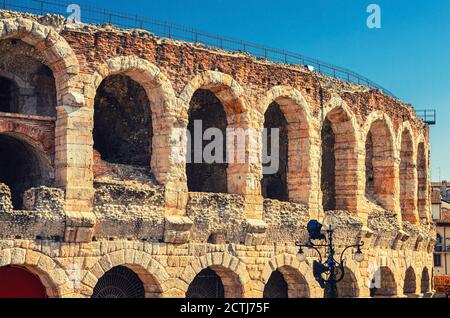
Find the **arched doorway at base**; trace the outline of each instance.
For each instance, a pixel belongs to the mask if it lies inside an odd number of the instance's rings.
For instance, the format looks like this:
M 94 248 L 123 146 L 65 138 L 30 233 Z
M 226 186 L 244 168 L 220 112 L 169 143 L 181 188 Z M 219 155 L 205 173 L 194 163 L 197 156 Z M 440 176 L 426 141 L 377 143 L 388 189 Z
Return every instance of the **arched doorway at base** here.
M 186 298 L 225 298 L 224 286 L 220 277 L 215 271 L 209 268 L 205 268 L 196 276 L 194 280 L 189 286 L 189 288 L 186 294 Z
M 34 274 L 25 268 L 12 266 L 6 266 L 0 268 L 0 298 L 47 298 L 46 289 L 39 278 L 39 277 Z

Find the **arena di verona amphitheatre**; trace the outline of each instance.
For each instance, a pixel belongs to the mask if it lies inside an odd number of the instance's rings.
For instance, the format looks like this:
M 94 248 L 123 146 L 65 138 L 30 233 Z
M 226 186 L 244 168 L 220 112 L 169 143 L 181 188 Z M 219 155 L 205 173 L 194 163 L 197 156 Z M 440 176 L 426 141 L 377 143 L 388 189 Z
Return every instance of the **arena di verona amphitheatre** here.
M 379 280 L 374 297 L 429 297 L 432 292 L 431 282 L 435 229 L 430 217 L 429 130 L 411 106 L 378 90 L 341 81 L 310 71 L 306 66 L 274 63 L 240 52 L 235 53 L 155 36 L 148 31 L 119 29 L 109 25 L 66 25 L 64 17 L 53 15 L 43 16 L 0 10 L 0 275 L 10 272 L 25 277 L 41 296 L 53 297 L 323 297 L 323 291 L 312 275 L 313 252 L 301 263 L 295 242 L 306 242 L 306 222 L 332 214 L 338 218 L 337 243 L 339 247 L 364 241 L 364 259 L 360 264 L 347 254 L 345 279 L 338 284 L 338 297 L 370 297 L 370 283 Z M 280 128 L 280 169 L 276 174 L 262 175 L 262 161 L 247 163 L 187 163 L 174 160 L 173 154 L 178 152 L 184 159 L 188 147 L 173 131 L 182 128 L 192 129 L 194 120 L 202 120 L 204 128 Z M 260 139 L 257 146 L 245 149 L 245 153 L 260 156 L 262 149 Z

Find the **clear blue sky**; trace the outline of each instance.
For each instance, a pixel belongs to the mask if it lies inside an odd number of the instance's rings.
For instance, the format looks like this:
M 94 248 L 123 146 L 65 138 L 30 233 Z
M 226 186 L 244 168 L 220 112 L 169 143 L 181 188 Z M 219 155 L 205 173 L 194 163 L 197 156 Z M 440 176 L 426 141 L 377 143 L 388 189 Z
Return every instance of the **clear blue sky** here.
M 197 29 L 229 36 L 274 47 L 282 48 L 320 59 L 358 72 L 390 90 L 404 101 L 413 104 L 417 109 L 426 108 L 434 108 L 438 110 L 437 125 L 431 127 L 431 171 L 433 180 L 439 180 L 439 167 L 441 178 L 450 179 L 450 0 L 417 1 L 397 0 L 277 0 L 135 0 L 131 1 L 91 0 L 73 1 L 82 4 L 84 3 L 190 26 Z M 371 2 L 381 6 L 382 29 L 367 29 L 366 22 L 367 16 L 366 9 Z

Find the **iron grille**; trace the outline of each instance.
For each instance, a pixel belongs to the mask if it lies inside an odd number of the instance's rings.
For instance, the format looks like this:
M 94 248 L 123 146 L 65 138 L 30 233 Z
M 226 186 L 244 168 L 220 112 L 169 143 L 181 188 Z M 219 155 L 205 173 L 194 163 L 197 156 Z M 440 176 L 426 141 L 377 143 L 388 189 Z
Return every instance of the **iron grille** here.
M 131 270 L 123 266 L 118 266 L 105 273 L 98 281 L 93 292 L 92 298 L 145 298 L 145 290 L 142 282 L 138 276 Z
M 186 294 L 186 298 L 224 298 L 224 287 L 220 278 L 213 270 L 208 268 L 203 270 L 196 276 L 194 280 L 190 285 Z

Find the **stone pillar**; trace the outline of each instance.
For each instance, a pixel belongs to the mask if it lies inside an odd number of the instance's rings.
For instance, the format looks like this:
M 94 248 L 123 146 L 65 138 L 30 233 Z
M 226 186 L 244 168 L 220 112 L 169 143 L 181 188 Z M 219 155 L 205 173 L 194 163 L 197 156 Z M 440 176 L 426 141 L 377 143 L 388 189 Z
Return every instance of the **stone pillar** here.
M 167 215 L 184 215 L 188 197 L 188 193 L 186 173 L 186 133 L 185 128 L 187 125 L 187 119 L 177 118 L 176 114 L 167 113 L 158 115 L 153 121 L 153 133 L 152 150 L 151 169 L 159 183 L 165 187 L 165 204 Z
M 240 114 L 233 116 L 228 116 L 228 120 L 233 122 L 229 126 L 230 130 L 227 130 L 227 148 L 229 160 L 227 172 L 228 193 L 233 194 L 244 195 L 245 212 L 248 219 L 262 219 L 263 215 L 263 198 L 261 192 L 262 166 L 261 158 L 262 146 L 262 133 L 260 125 L 261 119 L 256 111 L 251 110 L 247 113 Z M 258 118 L 251 121 L 250 118 Z
M 93 178 L 92 167 L 93 163 L 92 110 L 86 107 L 78 107 L 63 105 L 57 107 L 57 117 L 55 133 L 55 184 L 65 190 L 66 232 L 66 241 L 86 242 L 91 240 L 95 218 L 92 212 L 93 191 Z
M 322 215 L 321 203 L 322 201 L 322 196 L 320 184 L 321 174 L 321 140 L 319 134 L 319 128 L 314 124 L 315 128 L 311 130 L 309 137 L 309 152 L 307 149 L 301 150 L 308 154 L 309 154 L 309 166 L 303 168 L 300 177 L 300 187 L 293 193 L 289 192 L 289 197 L 295 202 L 306 204 L 309 208 L 311 218 L 321 219 Z M 306 164 L 303 161 L 302 165 Z

